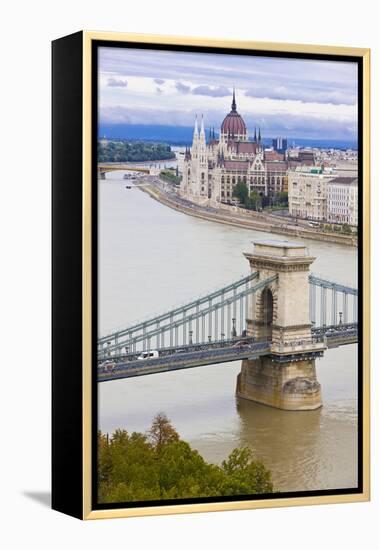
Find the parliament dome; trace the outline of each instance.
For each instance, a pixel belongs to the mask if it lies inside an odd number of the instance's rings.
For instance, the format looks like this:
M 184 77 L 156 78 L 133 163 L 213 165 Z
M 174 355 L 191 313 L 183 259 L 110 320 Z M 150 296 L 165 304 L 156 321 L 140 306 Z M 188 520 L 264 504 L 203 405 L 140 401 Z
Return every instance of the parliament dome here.
M 235 93 L 233 89 L 233 100 L 231 105 L 232 109 L 222 122 L 221 129 L 221 133 L 225 135 L 241 139 L 246 139 L 247 135 L 247 128 L 245 123 L 241 115 L 237 112 L 237 108 L 235 98 Z

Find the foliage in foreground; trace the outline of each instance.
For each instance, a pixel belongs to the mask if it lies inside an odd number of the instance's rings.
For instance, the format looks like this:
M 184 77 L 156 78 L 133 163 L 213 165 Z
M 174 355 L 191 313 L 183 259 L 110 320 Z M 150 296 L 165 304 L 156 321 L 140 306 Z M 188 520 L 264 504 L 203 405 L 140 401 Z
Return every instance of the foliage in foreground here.
M 271 474 L 260 461 L 255 460 L 250 449 L 246 447 L 234 449 L 229 456 L 220 466 L 207 463 L 197 451 L 192 449 L 188 443 L 180 439 L 179 435 L 164 414 L 160 413 L 154 419 L 150 430 L 145 434 L 134 432 L 130 434 L 124 430 L 116 430 L 110 439 L 99 431 L 98 438 L 98 483 L 99 502 L 105 503 L 219 496 L 246 495 L 273 492 Z

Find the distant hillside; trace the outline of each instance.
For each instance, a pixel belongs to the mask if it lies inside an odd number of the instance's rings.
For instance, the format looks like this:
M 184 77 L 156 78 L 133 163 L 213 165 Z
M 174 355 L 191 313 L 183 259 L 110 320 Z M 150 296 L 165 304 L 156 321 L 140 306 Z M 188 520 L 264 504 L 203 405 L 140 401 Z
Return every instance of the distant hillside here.
M 99 129 L 99 137 L 105 136 L 109 139 L 123 139 L 164 142 L 174 145 L 189 145 L 192 143 L 193 131 L 193 127 L 177 126 L 153 125 L 100 124 Z M 357 142 L 346 140 L 316 139 L 292 138 L 288 138 L 288 144 L 292 146 L 293 142 L 296 146 L 311 147 L 345 149 L 357 149 Z M 271 146 L 272 142 L 272 137 L 265 137 L 262 142 L 267 146 Z M 207 129 L 205 134 L 208 136 Z
M 113 141 L 107 140 L 98 140 L 98 162 L 130 162 L 165 160 L 175 158 L 175 154 L 171 149 L 170 145 L 165 144 L 139 141 L 135 141 L 117 140 Z
M 114 138 L 150 141 L 159 141 L 174 144 L 188 144 L 192 141 L 193 131 L 193 127 L 170 126 L 154 125 L 130 125 L 119 124 L 115 125 L 100 125 L 99 130 L 99 137 L 105 137 L 109 139 L 116 139 Z

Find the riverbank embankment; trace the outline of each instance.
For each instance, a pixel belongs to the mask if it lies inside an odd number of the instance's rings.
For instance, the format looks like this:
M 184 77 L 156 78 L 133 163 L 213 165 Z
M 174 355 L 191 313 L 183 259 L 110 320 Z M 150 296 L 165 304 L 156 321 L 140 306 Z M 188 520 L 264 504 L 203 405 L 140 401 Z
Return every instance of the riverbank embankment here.
M 214 209 L 204 208 L 188 201 L 178 201 L 172 192 L 170 195 L 158 187 L 152 184 L 141 186 L 141 190 L 147 193 L 153 198 L 159 202 L 171 208 L 183 213 L 206 220 L 233 226 L 284 235 L 288 237 L 297 237 L 315 240 L 348 246 L 357 246 L 357 237 L 348 235 L 339 235 L 310 230 L 303 227 L 285 225 L 268 221 L 267 217 L 263 216 L 259 219 L 260 215 L 256 213 L 256 218 L 239 215 L 225 210 L 221 211 L 217 211 Z

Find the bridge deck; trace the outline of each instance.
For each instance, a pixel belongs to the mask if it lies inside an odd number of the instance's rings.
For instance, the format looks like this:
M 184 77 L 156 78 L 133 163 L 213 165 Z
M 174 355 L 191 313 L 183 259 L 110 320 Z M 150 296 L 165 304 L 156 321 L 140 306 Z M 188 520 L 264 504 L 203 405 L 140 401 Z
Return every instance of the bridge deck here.
M 257 341 L 250 337 L 238 337 L 232 340 L 183 346 L 179 348 L 167 348 L 159 351 L 159 357 L 144 359 L 138 359 L 140 352 L 123 356 L 110 358 L 107 362 L 100 363 L 98 370 L 98 382 L 113 380 L 172 371 L 240 360 L 257 358 L 274 352 L 279 361 L 288 361 L 288 355 L 303 353 L 313 353 L 315 357 L 320 356 L 325 348 L 332 348 L 357 343 L 358 339 L 358 328 L 356 324 L 349 324 L 313 329 L 313 338 L 309 341 L 294 342 L 273 347 L 270 341 Z
M 267 354 L 270 349 L 270 342 L 262 342 L 238 348 L 218 348 L 206 351 L 195 351 L 169 356 L 150 359 L 116 363 L 116 365 L 111 372 L 99 371 L 98 377 L 98 381 L 102 381 L 133 377 L 138 376 L 191 368 L 252 358 Z

